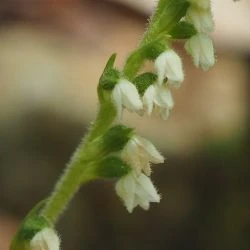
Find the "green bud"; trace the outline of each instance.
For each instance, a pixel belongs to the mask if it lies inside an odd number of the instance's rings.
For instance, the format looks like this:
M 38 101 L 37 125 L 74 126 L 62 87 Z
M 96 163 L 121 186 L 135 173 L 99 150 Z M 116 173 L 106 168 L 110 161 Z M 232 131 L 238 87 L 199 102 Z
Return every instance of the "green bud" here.
M 114 156 L 110 156 L 106 158 L 105 158 L 99 162 L 95 169 L 96 176 L 102 177 L 105 178 L 119 178 L 125 175 L 131 171 L 131 168 L 124 162 L 118 157 Z
M 148 72 L 140 75 L 135 78 L 134 83 L 136 86 L 140 95 L 143 96 L 144 93 L 148 87 L 154 83 L 157 79 L 157 75 L 153 73 L 149 72 Z
M 50 224 L 44 217 L 40 216 L 40 212 L 44 205 L 45 201 L 41 201 L 43 202 L 38 203 L 25 218 L 15 236 L 11 244 L 10 249 L 11 250 L 29 250 L 30 248 L 29 246 L 32 239 L 37 233 L 43 229 L 51 226 Z
M 110 153 L 112 152 L 116 152 L 122 150 L 128 141 L 129 141 L 133 134 L 133 129 L 131 128 L 129 128 L 123 125 L 118 125 L 111 127 L 105 134 L 102 139 L 103 148 L 104 148 L 106 152 Z
M 190 23 L 184 21 L 180 21 L 177 25 L 176 24 L 170 32 L 170 35 L 175 39 L 187 39 L 197 34 L 197 31 L 194 26 Z

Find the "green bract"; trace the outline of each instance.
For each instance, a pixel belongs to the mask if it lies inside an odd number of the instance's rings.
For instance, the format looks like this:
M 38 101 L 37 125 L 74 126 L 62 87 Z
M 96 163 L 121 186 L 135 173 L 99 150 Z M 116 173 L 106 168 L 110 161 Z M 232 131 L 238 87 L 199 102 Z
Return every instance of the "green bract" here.
M 137 76 L 134 81 L 135 84 L 137 88 L 140 95 L 143 96 L 143 95 L 149 86 L 153 84 L 157 79 L 157 75 L 153 73 L 149 72 L 147 72 Z
M 125 175 L 131 171 L 131 167 L 129 166 L 117 156 L 110 156 L 103 159 L 99 162 L 98 163 L 95 168 L 95 172 L 98 177 L 109 178 L 120 178 Z
M 172 28 L 170 32 L 169 32 L 173 39 L 188 39 L 197 34 L 197 31 L 194 26 L 190 23 L 183 21 L 181 21 Z

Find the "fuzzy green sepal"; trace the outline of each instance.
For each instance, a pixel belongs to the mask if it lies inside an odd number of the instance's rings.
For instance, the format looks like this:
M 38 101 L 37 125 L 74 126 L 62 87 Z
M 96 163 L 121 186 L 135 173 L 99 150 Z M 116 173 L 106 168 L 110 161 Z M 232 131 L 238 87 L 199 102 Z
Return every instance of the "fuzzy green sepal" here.
M 97 177 L 98 176 L 104 178 L 120 178 L 125 175 L 131 171 L 131 167 L 128 165 L 118 157 L 114 156 L 110 156 L 106 158 L 105 158 L 101 161 L 98 164 L 95 169 L 95 173 Z
M 170 32 L 170 35 L 175 39 L 188 39 L 193 36 L 197 34 L 197 31 L 194 26 L 190 23 L 184 21 L 182 21 L 177 24 L 177 26 L 176 24 Z

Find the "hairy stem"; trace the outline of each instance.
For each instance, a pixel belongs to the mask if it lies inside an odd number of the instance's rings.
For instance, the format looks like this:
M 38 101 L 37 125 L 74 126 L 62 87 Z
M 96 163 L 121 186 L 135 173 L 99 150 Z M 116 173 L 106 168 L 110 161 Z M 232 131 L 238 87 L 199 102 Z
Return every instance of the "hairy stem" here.
M 88 134 L 82 141 L 73 155 L 65 171 L 59 180 L 56 184 L 54 190 L 49 198 L 48 198 L 44 208 L 41 212 L 41 215 L 45 217 L 50 223 L 55 224 L 61 214 L 64 210 L 67 205 L 83 183 L 85 183 L 95 178 L 88 169 L 90 169 L 91 163 L 93 162 L 92 153 L 95 150 L 91 148 L 91 142 L 97 137 L 105 132 L 110 126 L 113 122 L 116 115 L 116 111 L 114 105 L 110 102 L 106 102 L 101 105 L 96 120 L 92 125 Z

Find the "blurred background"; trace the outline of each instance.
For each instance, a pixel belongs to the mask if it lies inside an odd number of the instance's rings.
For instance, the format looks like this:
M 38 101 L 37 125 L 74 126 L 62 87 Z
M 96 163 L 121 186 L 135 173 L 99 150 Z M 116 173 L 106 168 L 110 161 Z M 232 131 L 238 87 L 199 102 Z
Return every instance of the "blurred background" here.
M 166 164 L 154 167 L 153 179 L 162 194 L 161 204 L 153 204 L 147 213 L 139 208 L 129 215 L 114 192 L 114 183 L 105 181 L 96 181 L 83 187 L 74 199 L 58 225 L 64 250 L 100 249 L 119 250 L 164 250 L 182 250 L 186 249 L 199 250 L 250 250 L 250 116 L 249 112 L 250 96 L 250 30 L 248 26 L 250 22 L 250 3 L 246 0 L 235 2 L 228 0 L 213 1 L 216 30 L 214 36 L 218 63 L 208 72 L 202 72 L 194 67 L 190 59 L 182 49 L 183 44 L 179 43 L 175 45 L 184 60 L 186 79 L 181 88 L 173 93 L 176 105 L 170 119 L 165 122 L 156 117 L 149 118 L 126 114 L 127 123 L 137 128 L 139 133 L 150 139 L 164 154 L 167 158 Z M 95 117 L 97 106 L 96 86 L 100 75 L 109 56 L 114 52 L 118 53 L 117 66 L 121 66 L 129 52 L 135 47 L 143 33 L 148 16 L 153 10 L 154 0 L 115 0 L 111 1 L 99 0 L 0 0 L 0 250 L 7 250 L 11 239 L 23 217 L 37 202 L 47 196 L 51 191 L 55 182 L 90 123 Z

